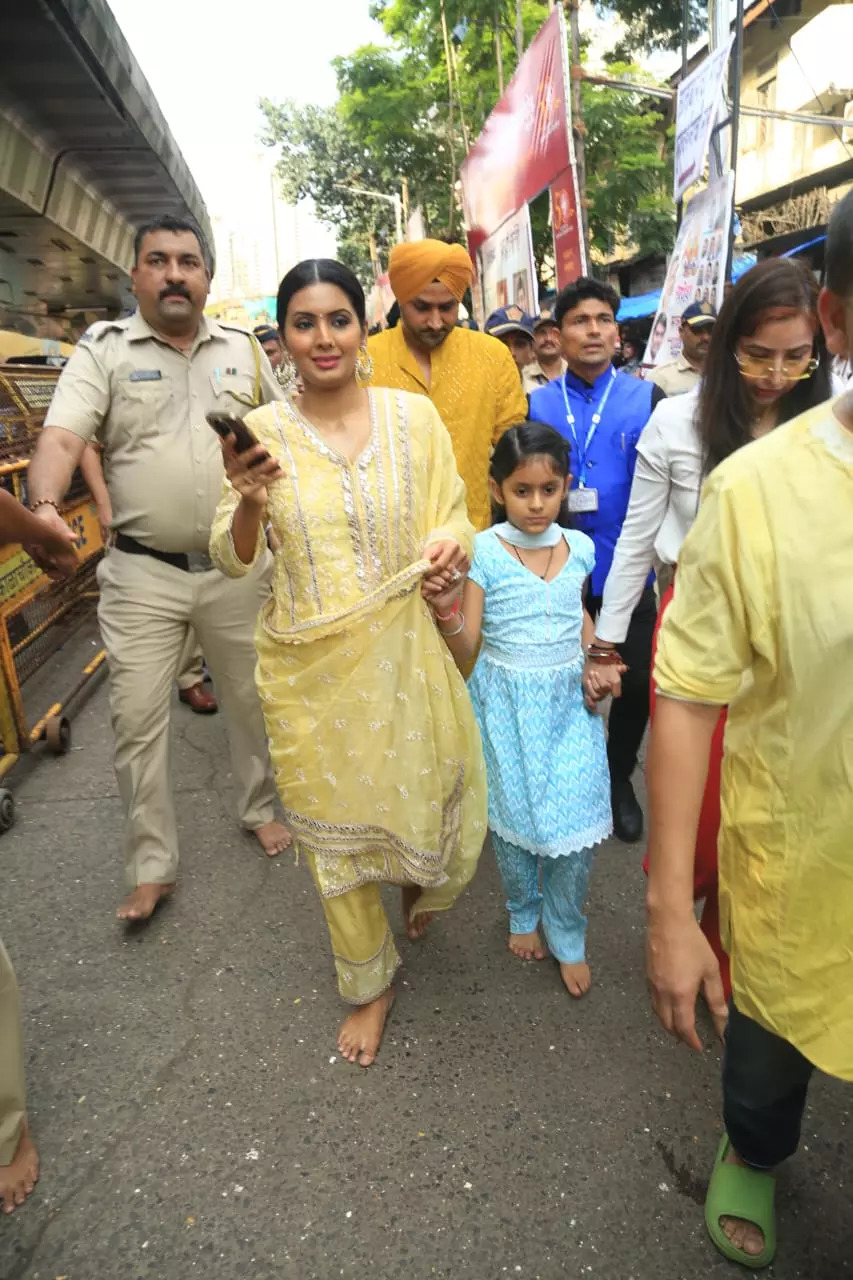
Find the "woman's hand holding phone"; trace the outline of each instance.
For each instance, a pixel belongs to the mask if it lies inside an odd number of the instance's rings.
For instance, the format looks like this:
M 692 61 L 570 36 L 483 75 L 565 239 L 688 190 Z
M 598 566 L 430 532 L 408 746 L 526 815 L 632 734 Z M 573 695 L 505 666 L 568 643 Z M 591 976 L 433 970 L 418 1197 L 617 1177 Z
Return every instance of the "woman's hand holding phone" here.
M 226 475 L 233 487 L 247 504 L 262 509 L 266 507 L 268 500 L 268 486 L 283 477 L 284 473 L 276 459 L 272 458 L 262 445 L 256 443 L 247 451 L 238 454 L 233 434 L 221 442 Z
M 256 439 L 241 418 L 218 413 L 207 414 L 208 423 L 220 438 L 226 474 L 232 486 L 247 504 L 261 509 L 266 507 L 268 499 L 268 486 L 283 477 L 284 473 L 278 463 Z

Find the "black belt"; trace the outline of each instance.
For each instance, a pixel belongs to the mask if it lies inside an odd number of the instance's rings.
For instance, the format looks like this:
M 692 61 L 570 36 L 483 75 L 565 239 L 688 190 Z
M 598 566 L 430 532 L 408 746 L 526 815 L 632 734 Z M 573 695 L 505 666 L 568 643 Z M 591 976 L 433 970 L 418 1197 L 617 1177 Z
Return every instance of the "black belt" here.
M 207 557 L 201 554 L 195 554 L 191 557 L 185 553 L 171 553 L 158 550 L 143 544 L 131 536 L 119 532 L 115 534 L 114 545 L 116 549 L 129 554 L 148 556 L 185 572 L 204 571 L 213 566 Z

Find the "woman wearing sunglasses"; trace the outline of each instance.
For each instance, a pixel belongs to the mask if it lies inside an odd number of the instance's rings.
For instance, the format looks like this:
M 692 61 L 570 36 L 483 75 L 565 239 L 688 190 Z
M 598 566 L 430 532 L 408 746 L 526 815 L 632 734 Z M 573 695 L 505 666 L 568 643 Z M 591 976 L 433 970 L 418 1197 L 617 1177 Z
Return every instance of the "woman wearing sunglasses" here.
M 747 272 L 729 293 L 714 327 L 702 383 L 692 392 L 660 403 L 637 443 L 638 458 L 629 507 L 606 583 L 592 652 L 594 692 L 598 695 L 607 687 L 618 694 L 620 666 L 611 653 L 625 640 L 629 621 L 653 565 L 664 582 L 673 577 L 681 545 L 696 515 L 701 486 L 708 473 L 733 452 L 830 397 L 833 390 L 827 353 L 817 316 L 818 287 L 809 271 L 791 259 L 768 259 Z M 720 818 L 720 772 L 725 711 L 715 733 L 696 848 L 694 897 L 704 902 L 701 926 L 719 961 L 727 999 L 730 993 L 729 964 L 720 939 L 717 872 L 717 840 Z M 658 624 L 673 594 L 671 585 L 662 598 Z

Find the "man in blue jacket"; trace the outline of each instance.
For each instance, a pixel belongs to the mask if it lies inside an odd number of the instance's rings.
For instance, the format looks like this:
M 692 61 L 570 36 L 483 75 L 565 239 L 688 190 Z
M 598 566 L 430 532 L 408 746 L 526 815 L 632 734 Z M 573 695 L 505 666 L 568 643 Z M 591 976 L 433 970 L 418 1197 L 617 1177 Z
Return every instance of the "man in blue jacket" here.
M 550 424 L 568 439 L 573 480 L 570 505 L 575 525 L 594 539 L 596 560 L 586 604 L 594 619 L 599 612 L 605 583 L 628 506 L 639 436 L 663 393 L 652 384 L 616 371 L 612 363 L 618 340 L 616 316 L 621 299 L 610 286 L 583 276 L 560 292 L 553 315 L 560 329 L 566 374 L 530 394 L 530 419 Z M 629 669 L 623 679 L 622 697 L 614 702 L 610 713 L 608 747 L 615 834 L 632 843 L 642 836 L 643 820 L 631 780 L 648 719 L 651 651 L 657 608 L 652 574 L 633 616 L 626 640 L 619 650 Z

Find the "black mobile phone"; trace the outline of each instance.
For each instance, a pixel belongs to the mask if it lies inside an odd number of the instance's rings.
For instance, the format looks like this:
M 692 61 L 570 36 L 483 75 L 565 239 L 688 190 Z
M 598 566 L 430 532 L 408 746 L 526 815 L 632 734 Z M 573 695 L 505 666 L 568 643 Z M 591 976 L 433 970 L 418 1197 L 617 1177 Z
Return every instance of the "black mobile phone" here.
M 235 447 L 238 454 L 244 453 L 258 445 L 258 441 L 242 419 L 238 415 L 219 412 L 211 412 L 206 415 L 207 424 L 224 440 L 233 435 L 235 442 Z M 266 451 L 255 460 L 261 462 L 266 461 L 270 456 Z

